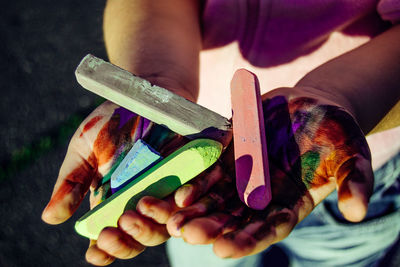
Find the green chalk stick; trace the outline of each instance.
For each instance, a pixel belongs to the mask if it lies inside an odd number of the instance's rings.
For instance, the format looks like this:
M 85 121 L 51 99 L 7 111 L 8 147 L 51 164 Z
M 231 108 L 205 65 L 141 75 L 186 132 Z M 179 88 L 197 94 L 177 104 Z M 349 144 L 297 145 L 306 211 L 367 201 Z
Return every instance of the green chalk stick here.
M 135 209 L 137 203 L 140 198 L 144 196 L 153 196 L 157 198 L 163 198 L 170 194 L 183 184 L 195 177 L 213 164 L 219 157 L 222 151 L 222 144 L 216 141 L 209 139 L 197 139 L 188 143 L 164 159 L 116 193 L 87 213 L 76 222 L 75 227 L 76 231 L 81 235 L 96 240 L 102 229 L 109 226 L 116 227 L 119 218 L 126 209 Z

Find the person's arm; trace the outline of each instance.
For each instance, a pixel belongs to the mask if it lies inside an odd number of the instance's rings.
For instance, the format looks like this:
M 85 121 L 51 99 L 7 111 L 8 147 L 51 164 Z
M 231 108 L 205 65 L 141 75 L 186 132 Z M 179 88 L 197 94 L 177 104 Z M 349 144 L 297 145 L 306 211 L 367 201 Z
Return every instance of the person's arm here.
M 104 15 L 104 35 L 106 47 L 110 61 L 118 66 L 168 89 L 192 101 L 196 100 L 198 93 L 199 52 L 201 48 L 201 35 L 199 21 L 199 1 L 175 0 L 152 1 L 144 0 L 108 0 Z
M 164 0 L 160 1 L 138 0 L 108 0 L 104 17 L 104 30 L 107 49 L 111 62 L 158 85 L 166 88 L 188 99 L 196 101 L 198 87 L 198 60 L 201 43 L 198 2 L 190 0 Z M 135 140 L 142 137 L 142 131 L 146 124 L 142 118 L 108 101 L 98 107 L 80 126 L 72 138 L 49 203 L 43 211 L 42 219 L 49 224 L 59 224 L 68 219 L 76 210 L 90 189 L 91 209 L 104 198 L 105 191 L 101 183 L 104 176 L 111 175 L 112 167 L 123 153 L 127 153 Z M 135 211 L 131 210 L 124 213 L 120 218 L 117 227 L 106 228 L 101 232 L 97 241 L 92 240 L 86 254 L 86 260 L 95 265 L 108 265 L 116 258 L 128 259 L 134 257 L 143 251 L 146 246 L 154 246 L 164 242 L 169 238 L 165 225 L 173 206 L 162 200 L 147 197 L 140 200 Z M 179 147 L 183 140 L 178 136 L 168 144 L 170 150 L 174 146 Z M 160 207 L 168 207 L 160 212 L 155 206 L 150 210 L 146 208 L 156 204 Z M 146 134 L 151 134 L 151 130 L 145 130 Z
M 175 213 L 167 222 L 167 228 L 170 234 L 177 237 L 182 237 L 191 244 L 212 244 L 216 256 L 237 258 L 257 253 L 288 236 L 298 222 L 302 220 L 336 188 L 338 196 L 338 207 L 345 219 L 352 222 L 359 222 L 366 216 L 369 199 L 373 191 L 374 182 L 370 152 L 364 134 L 370 132 L 391 108 L 390 117 L 384 118 L 388 123 L 386 129 L 400 125 L 398 104 L 400 96 L 400 26 L 395 26 L 364 45 L 334 59 L 322 65 L 309 73 L 293 88 L 279 88 L 271 91 L 263 96 L 264 121 L 268 148 L 269 170 L 271 179 L 272 201 L 264 211 L 251 210 L 242 203 L 234 193 L 236 188 L 233 180 L 226 179 L 223 174 L 216 175 L 209 174 L 176 191 L 175 197 L 176 203 L 184 208 Z M 234 158 L 232 150 L 227 149 L 223 158 L 224 170 L 233 177 Z M 215 186 L 206 188 L 204 180 L 217 181 Z
M 364 45 L 332 60 L 322 65 L 306 75 L 296 86 L 317 88 L 328 95 L 327 99 L 331 99 L 343 106 L 354 115 L 364 133 L 375 132 L 395 127 L 400 125 L 400 106 L 398 103 L 400 96 L 400 25 L 396 25 L 387 31 L 373 39 Z

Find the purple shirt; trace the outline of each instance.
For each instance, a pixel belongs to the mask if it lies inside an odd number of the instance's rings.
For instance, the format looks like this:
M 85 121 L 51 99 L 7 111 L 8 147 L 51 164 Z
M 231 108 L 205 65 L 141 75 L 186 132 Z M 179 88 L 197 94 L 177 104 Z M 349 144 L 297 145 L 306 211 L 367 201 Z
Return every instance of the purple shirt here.
M 335 31 L 340 31 L 350 35 L 364 35 L 373 36 L 383 31 L 390 26 L 390 22 L 395 23 L 400 21 L 400 0 L 383 0 L 379 1 L 369 0 L 284 0 L 206 0 L 204 4 L 203 17 L 203 40 L 205 48 L 215 47 L 225 45 L 234 41 L 238 41 L 241 53 L 251 64 L 260 67 L 270 67 L 289 62 L 300 56 L 311 52 L 316 49 L 326 41 L 331 33 Z

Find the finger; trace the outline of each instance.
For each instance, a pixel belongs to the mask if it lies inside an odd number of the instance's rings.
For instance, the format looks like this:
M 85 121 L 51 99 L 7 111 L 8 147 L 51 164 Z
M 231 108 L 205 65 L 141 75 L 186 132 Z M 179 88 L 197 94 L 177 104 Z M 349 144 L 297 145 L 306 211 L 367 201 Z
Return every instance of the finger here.
M 146 246 L 155 246 L 160 244 L 166 241 L 170 237 L 166 229 L 165 225 L 158 224 L 151 220 L 146 218 L 134 211 L 126 211 L 120 218 L 118 224 L 119 228 L 134 239 L 140 243 Z
M 174 200 L 172 196 L 167 197 L 166 199 L 162 200 L 149 196 L 145 196 L 138 202 L 137 207 L 137 211 L 144 216 L 151 219 L 160 224 L 166 224 L 168 220 L 171 216 L 178 208 L 175 204 Z
M 42 219 L 46 222 L 52 224 L 58 224 L 63 222 L 69 218 L 76 210 L 88 190 L 90 185 L 101 177 L 97 170 L 98 164 L 98 158 L 92 150 L 92 146 L 89 142 L 91 136 L 97 133 L 99 128 L 107 122 L 113 109 L 115 109 L 116 105 L 106 103 L 94 111 L 81 125 L 72 138 L 67 151 L 66 156 L 60 169 L 57 181 L 54 188 L 50 201 L 42 213 Z
M 213 251 L 216 255 L 222 258 L 238 258 L 254 254 L 266 249 L 270 245 L 279 241 L 288 236 L 291 231 L 297 223 L 297 218 L 289 209 L 285 209 L 271 214 L 264 220 L 261 218 L 252 220 L 242 229 L 222 235 L 214 243 Z
M 98 238 L 97 243 L 97 247 L 101 250 L 108 254 L 117 258 L 124 259 L 129 259 L 135 257 L 145 249 L 143 245 L 133 239 L 129 235 L 125 234 L 121 229 L 109 227 L 102 230 Z
M 206 217 L 196 218 L 190 221 L 184 225 L 181 229 L 182 238 L 189 244 L 210 244 L 214 242 L 216 238 L 225 233 L 230 232 L 236 229 L 236 222 L 238 222 L 235 217 L 229 214 L 221 213 L 215 213 Z
M 97 266 L 105 266 L 111 264 L 115 259 L 114 257 L 109 255 L 105 252 L 98 248 L 95 240 L 90 240 L 90 244 L 85 256 L 87 262 Z
M 42 214 L 42 219 L 49 224 L 58 224 L 63 222 L 69 218 L 76 210 L 87 192 L 92 181 L 95 177 L 99 177 L 96 167 L 96 163 L 92 156 L 90 156 L 86 159 L 74 151 L 69 150 L 60 170 L 60 173 L 51 198 L 48 204 Z
M 167 229 L 170 235 L 177 237 L 181 236 L 181 227 L 187 222 L 192 219 L 197 217 L 201 217 L 212 212 L 220 211 L 224 209 L 226 205 L 236 194 L 235 190 L 232 190 L 232 184 L 227 184 L 220 181 L 213 189 L 213 190 L 194 204 L 190 206 L 178 211 L 168 220 L 167 225 Z
M 370 160 L 369 160 L 359 155 L 348 160 L 341 165 L 336 174 L 338 186 L 338 205 L 341 212 L 346 219 L 352 222 L 359 222 L 366 216 L 369 199 L 373 190 L 373 173 Z
M 205 216 L 206 217 L 196 217 L 193 219 L 188 221 L 181 227 L 180 232 L 183 239 L 190 244 L 206 244 L 213 243 L 218 236 L 236 230 L 241 224 L 246 223 L 248 219 L 254 211 L 248 208 L 242 203 L 238 197 L 230 199 L 221 212 L 215 212 Z
M 203 195 L 217 182 L 226 176 L 223 172 L 222 168 L 217 164 L 205 171 L 191 182 L 190 184 L 186 184 L 181 187 L 176 191 L 175 196 L 175 202 L 178 207 L 186 207 L 195 202 L 199 197 Z
M 220 159 L 220 163 L 224 171 L 231 177 L 235 177 L 235 166 L 234 149 L 234 145 L 232 141 L 225 150 L 223 154 L 221 155 Z

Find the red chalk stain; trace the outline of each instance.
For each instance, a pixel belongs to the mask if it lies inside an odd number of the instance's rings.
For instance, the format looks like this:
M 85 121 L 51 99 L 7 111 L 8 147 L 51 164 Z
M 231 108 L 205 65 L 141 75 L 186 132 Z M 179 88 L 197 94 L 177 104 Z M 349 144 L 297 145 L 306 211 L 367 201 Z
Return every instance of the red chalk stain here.
M 61 185 L 57 188 L 48 205 L 47 208 L 53 209 L 57 210 L 55 214 L 61 219 L 65 219 L 72 215 L 75 211 L 83 199 L 93 179 L 97 178 L 98 175 L 96 166 L 94 161 L 94 157 L 93 152 L 89 157 L 89 158 L 76 168 L 67 175 Z
M 96 125 L 96 123 L 102 119 L 104 117 L 102 116 L 95 116 L 95 117 L 91 119 L 88 123 L 86 123 L 80 135 L 81 138 L 85 132 L 86 132 Z
M 347 136 L 345 130 L 344 130 L 342 125 L 341 125 L 337 122 L 333 120 L 328 119 L 321 122 L 315 134 L 314 142 L 318 145 L 324 147 L 336 147 L 340 147 L 344 145 L 347 139 Z
M 112 121 L 109 121 L 100 131 L 94 143 L 93 147 L 93 151 L 97 159 L 98 165 L 99 166 L 101 166 L 108 162 L 114 155 L 116 151 L 117 148 L 115 142 L 113 142 L 113 138 L 116 138 L 110 132 L 110 128 L 114 128 L 112 126 Z

